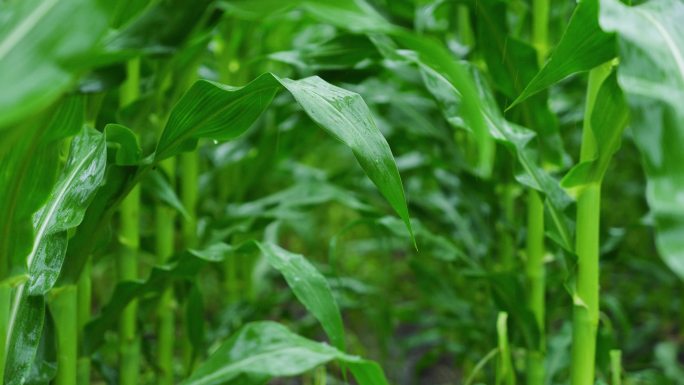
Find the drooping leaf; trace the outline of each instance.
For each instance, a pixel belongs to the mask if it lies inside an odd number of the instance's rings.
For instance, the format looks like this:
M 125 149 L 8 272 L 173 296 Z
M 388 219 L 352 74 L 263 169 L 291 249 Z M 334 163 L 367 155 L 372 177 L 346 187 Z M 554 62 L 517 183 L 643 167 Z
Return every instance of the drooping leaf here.
M 376 363 L 346 354 L 331 346 L 306 339 L 293 333 L 280 324 L 269 321 L 249 323 L 242 328 L 215 352 L 187 379 L 180 384 L 187 385 L 238 384 L 244 385 L 262 382 L 253 382 L 246 379 L 255 376 L 261 380 L 276 377 L 289 377 L 303 374 L 321 365 L 335 360 L 340 361 L 349 366 L 359 385 L 385 385 L 387 381 Z
M 296 81 L 285 79 L 280 80 L 284 87 L 290 92 L 311 118 L 326 131 L 349 147 L 353 152 L 360 165 L 385 197 L 392 207 L 400 215 L 413 238 L 408 211 L 400 176 L 389 145 L 378 129 L 374 122 L 370 111 L 360 95 L 329 84 L 317 77 L 312 77 Z
M 9 125 L 45 108 L 58 99 L 61 94 L 67 90 L 78 73 L 91 66 L 88 56 L 108 26 L 108 2 L 99 0 L 26 0 L 28 1 L 4 2 L 0 5 L 0 20 L 4 20 L 0 28 L 0 81 L 3 91 L 0 95 L 0 129 L 4 129 Z
M 474 84 L 467 71 L 443 44 L 426 36 L 420 36 L 391 24 L 386 20 L 366 2 L 362 0 L 344 1 L 327 0 L 323 1 L 304 1 L 302 7 L 311 15 L 322 21 L 336 26 L 342 29 L 357 33 L 366 33 L 372 35 L 392 36 L 403 46 L 413 51 L 416 60 L 442 74 L 464 95 L 462 113 L 463 118 L 477 139 L 479 154 L 478 172 L 484 177 L 488 177 L 492 172 L 495 148 L 492 140 L 488 135 L 482 111 Z M 381 50 L 382 55 L 386 53 Z
M 516 99 L 508 108 L 512 108 L 537 93 L 547 88 L 572 74 L 589 70 L 615 57 L 615 35 L 602 31 L 598 23 L 599 5 L 599 0 L 580 0 L 561 39 L 544 66 L 526 86 Z
M 222 141 L 230 140 L 242 134 L 250 127 L 269 105 L 278 90 L 283 87 L 289 91 L 312 119 L 325 130 L 350 148 L 366 173 L 402 219 L 410 232 L 410 220 L 399 173 L 389 146 L 375 124 L 368 108 L 360 95 L 329 84 L 316 76 L 300 80 L 281 79 L 267 72 L 244 87 L 236 88 L 204 80 L 196 82 L 173 109 L 158 144 L 155 156 L 156 162 L 194 148 L 201 137 Z
M 663 259 L 680 278 L 684 279 L 684 190 L 684 112 L 681 105 L 684 100 L 684 28 L 681 22 L 684 18 L 684 3 L 677 0 L 654 0 L 631 8 L 613 0 L 601 0 L 600 26 L 605 30 L 617 32 L 618 36 L 620 64 L 618 70 L 618 82 L 626 94 L 631 114 L 631 124 L 636 144 L 642 153 L 644 166 L 647 176 L 647 202 L 655 215 L 656 229 L 656 244 Z
M 258 245 L 270 265 L 281 273 L 299 300 L 315 318 L 319 320 L 334 346 L 342 351 L 346 351 L 343 322 L 337 305 L 327 280 L 301 255 L 290 252 L 272 243 L 259 243 Z

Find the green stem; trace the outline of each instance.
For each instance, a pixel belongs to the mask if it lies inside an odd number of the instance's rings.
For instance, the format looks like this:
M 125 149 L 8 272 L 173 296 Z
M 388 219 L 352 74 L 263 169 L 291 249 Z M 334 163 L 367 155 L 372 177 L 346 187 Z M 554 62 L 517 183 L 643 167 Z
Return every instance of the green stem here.
M 158 329 L 157 364 L 161 372 L 158 379 L 158 383 L 164 385 L 172 385 L 174 380 L 173 363 L 173 355 L 175 335 L 173 289 L 170 287 L 165 289 L 161 296 L 157 315 Z M 155 213 L 156 223 L 156 251 L 159 265 L 167 262 L 174 252 L 175 239 L 174 234 L 175 213 L 174 209 L 160 203 L 156 207 Z M 174 185 L 175 167 L 175 158 L 170 158 L 160 163 L 160 168 L 164 170 L 169 177 L 172 185 Z
M 599 232 L 601 187 L 600 182 L 594 182 L 581 188 L 577 197 L 577 217 L 576 252 L 578 259 L 576 289 L 573 298 L 574 305 L 572 359 L 571 375 L 572 385 L 594 385 L 596 342 L 596 336 L 599 318 Z M 580 157 L 580 162 L 594 160 L 596 153 L 596 146 L 590 122 L 596 96 L 601 84 L 610 72 L 610 62 L 590 70 Z
M 135 186 L 121 203 L 120 212 L 121 221 L 120 238 L 123 248 L 122 253 L 118 261 L 119 281 L 134 280 L 138 279 L 138 259 L 140 236 L 139 224 L 140 212 L 140 186 Z M 120 358 L 119 383 L 123 385 L 139 383 L 138 379 L 140 364 L 140 344 L 136 331 L 137 309 L 137 300 L 133 300 L 126 307 L 120 316 L 119 327 L 119 352 Z M 140 59 L 131 59 L 127 64 L 127 79 L 122 85 L 120 91 L 120 107 L 126 106 L 136 100 L 139 95 Z
M 610 350 L 611 374 L 611 378 L 612 380 L 611 385 L 622 385 L 621 376 L 622 368 L 621 363 L 622 357 L 621 350 Z
M 537 51 L 540 64 L 542 64 L 546 59 L 549 47 L 548 40 L 549 13 L 550 5 L 550 0 L 533 0 L 533 15 L 532 38 L 533 44 Z
M 11 305 L 11 288 L 9 284 L 5 283 L 0 283 L 0 383 L 3 379 L 6 359 L 7 343 L 8 343 L 7 338 L 9 326 L 9 321 Z
M 77 289 L 76 285 L 67 285 L 52 290 L 50 294 L 50 310 L 54 320 L 57 343 L 57 373 L 54 382 L 55 385 L 77 385 L 77 369 L 78 347 L 77 341 L 78 335 L 78 323 L 74 316 L 77 312 L 78 304 Z
M 84 333 L 85 325 L 89 322 L 91 314 L 91 300 L 92 296 L 91 275 L 92 260 L 88 258 L 77 284 L 77 308 L 78 336 L 78 346 L 82 346 L 84 339 Z M 88 385 L 90 382 L 90 370 L 91 362 L 89 356 L 81 352 L 78 359 L 78 385 Z
M 545 369 L 544 365 L 545 355 L 545 280 L 544 257 L 545 252 L 544 239 L 544 207 L 542 199 L 536 191 L 528 190 L 528 218 L 526 276 L 528 284 L 528 294 L 527 303 L 535 318 L 539 332 L 538 346 L 528 350 L 526 368 L 527 385 L 540 385 L 544 384 Z M 545 60 L 548 48 L 548 34 L 549 0 L 533 0 L 532 27 L 532 42 L 537 50 L 539 64 Z
M 507 322 L 508 314 L 505 312 L 499 312 L 497 319 L 497 330 L 499 355 L 496 384 L 499 385 L 515 385 L 516 381 L 514 369 L 513 368 L 511 354 L 507 330 Z
M 199 158 L 196 152 L 191 153 L 184 153 L 180 155 L 181 180 L 180 190 L 182 203 L 188 213 L 188 217 L 182 223 L 182 243 L 184 248 L 194 248 L 198 246 L 197 227 L 197 217 L 196 213 L 198 198 L 199 170 Z M 192 372 L 194 368 L 196 359 L 196 355 L 188 338 L 184 338 L 182 344 L 183 359 L 184 365 L 188 374 Z
M 470 11 L 467 5 L 457 5 L 457 19 L 458 31 L 462 44 L 469 48 L 473 46 L 475 42 L 475 39 L 470 19 Z
M 135 186 L 121 204 L 121 227 L 120 234 L 124 250 L 119 259 L 119 281 L 134 280 L 138 278 L 138 268 L 137 264 L 139 245 L 139 222 L 140 196 L 140 186 Z M 119 333 L 120 377 L 120 385 L 138 383 L 139 359 L 139 343 L 136 331 L 137 307 L 137 300 L 133 300 L 126 307 L 120 316 Z
M 182 223 L 183 245 L 187 248 L 192 248 L 197 246 L 197 224 L 196 209 L 198 197 L 199 161 L 197 153 L 184 153 L 180 155 L 181 169 L 181 195 L 182 203 L 189 215 Z
M 514 228 L 513 224 L 515 220 L 515 187 L 511 184 L 506 183 L 503 187 L 501 194 L 501 199 L 503 203 L 504 219 L 501 229 L 501 257 L 503 266 L 505 271 L 512 271 L 515 267 L 515 256 L 516 252 L 515 237 L 511 230 Z
M 539 332 L 539 345 L 528 351 L 526 372 L 527 378 L 527 383 L 531 385 L 542 385 L 544 380 L 545 312 L 545 280 L 544 257 L 545 252 L 544 243 L 544 208 L 542 199 L 536 191 L 529 189 L 528 194 L 527 257 L 525 269 L 528 284 L 527 299 L 528 307 L 534 316 Z

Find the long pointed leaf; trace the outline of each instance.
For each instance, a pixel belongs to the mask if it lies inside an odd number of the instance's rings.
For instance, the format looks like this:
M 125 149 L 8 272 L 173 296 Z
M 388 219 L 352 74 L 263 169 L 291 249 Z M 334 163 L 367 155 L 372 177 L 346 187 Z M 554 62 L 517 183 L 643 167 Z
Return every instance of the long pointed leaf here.
M 547 88 L 572 74 L 589 70 L 615 57 L 615 39 L 613 35 L 602 31 L 598 22 L 599 0 L 580 0 L 561 39 L 545 65 L 529 83 L 516 99 L 508 108 L 512 108 L 537 93 Z
M 299 300 L 319 321 L 331 340 L 334 346 L 342 351 L 346 351 L 344 336 L 344 328 L 340 312 L 329 285 L 323 275 L 319 272 L 301 255 L 289 252 L 272 243 L 259 243 L 258 245 L 270 265 L 282 274 Z
M 184 151 L 193 150 L 200 138 L 208 138 L 221 141 L 233 139 L 247 131 L 269 105 L 280 87 L 286 88 L 314 121 L 325 130 L 350 148 L 366 173 L 402 219 L 412 235 L 410 220 L 400 176 L 390 147 L 375 124 L 370 111 L 360 95 L 329 84 L 318 77 L 313 77 L 300 80 L 281 79 L 272 74 L 266 73 L 240 89 L 204 80 L 195 83 L 174 108 L 157 146 L 155 160 L 159 161 Z

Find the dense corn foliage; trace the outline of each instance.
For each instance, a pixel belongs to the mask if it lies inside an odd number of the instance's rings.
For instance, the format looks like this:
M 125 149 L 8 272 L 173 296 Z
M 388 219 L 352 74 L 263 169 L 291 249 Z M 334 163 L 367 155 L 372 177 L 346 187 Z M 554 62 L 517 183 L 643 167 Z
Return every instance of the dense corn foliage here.
M 680 0 L 581 0 L 576 3 L 553 0 L 0 0 L 0 380 L 7 385 L 165 384 L 554 385 L 684 384 L 684 300 L 684 3 Z

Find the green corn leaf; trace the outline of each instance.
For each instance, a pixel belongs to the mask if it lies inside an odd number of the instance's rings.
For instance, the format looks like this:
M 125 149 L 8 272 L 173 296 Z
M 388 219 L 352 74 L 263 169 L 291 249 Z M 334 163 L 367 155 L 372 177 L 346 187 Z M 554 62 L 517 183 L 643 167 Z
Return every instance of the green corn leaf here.
M 160 169 L 156 169 L 147 174 L 142 184 L 143 189 L 157 199 L 180 213 L 186 221 L 190 216 L 168 179 Z
M 502 143 L 513 152 L 521 169 L 516 178 L 520 183 L 544 194 L 553 224 L 550 235 L 553 240 L 571 253 L 574 249 L 570 221 L 564 212 L 571 202 L 570 198 L 555 179 L 537 164 L 537 152 L 528 145 L 536 133 L 532 131 L 509 122 L 504 119 L 494 101 L 492 96 L 483 81 L 478 81 L 478 93 L 477 97 L 482 105 L 489 135 L 497 141 Z M 421 69 L 426 87 L 440 104 L 448 121 L 458 121 L 460 118 L 458 114 L 463 96 L 442 75 L 424 66 Z M 479 79 L 475 71 L 473 77 Z
M 580 0 L 561 39 L 544 66 L 526 86 L 516 99 L 508 108 L 510 109 L 537 93 L 547 88 L 572 74 L 589 70 L 615 57 L 615 35 L 603 32 L 598 24 L 599 0 Z
M 7 358 L 3 384 L 8 385 L 21 385 L 25 383 L 29 375 L 30 369 L 38 350 L 45 317 L 45 305 L 44 296 L 30 296 L 27 291 L 21 290 L 20 296 L 15 301 L 13 310 L 16 314 L 14 324 L 10 324 L 9 337 L 7 343 Z
M 596 156 L 594 160 L 580 163 L 571 169 L 561 182 L 564 187 L 568 188 L 602 181 L 611 159 L 620 146 L 622 134 L 629 120 L 629 111 L 622 92 L 617 82 L 617 77 L 614 71 L 602 84 L 596 99 L 591 118 L 591 128 L 594 135 L 596 150 Z
M 648 181 L 647 190 L 647 202 L 655 215 L 656 243 L 662 257 L 668 265 L 680 278 L 684 279 L 684 197 L 684 150 L 684 111 L 681 104 L 684 99 L 684 29 L 681 22 L 684 18 L 684 4 L 677 0 L 655 0 L 631 8 L 615 0 L 601 0 L 600 26 L 605 30 L 617 32 L 618 36 L 620 64 L 618 70 L 618 82 L 626 94 L 631 114 L 631 124 L 636 144 L 642 153 Z
M 132 55 L 137 54 L 166 54 L 174 52 L 188 37 L 193 31 L 193 27 L 198 23 L 210 4 L 209 0 L 192 1 L 182 0 L 162 0 L 150 6 L 135 18 L 124 14 L 123 3 L 117 14 L 114 23 L 125 25 L 123 29 L 106 40 L 103 44 L 107 52 L 112 53 Z M 137 4 L 130 8 L 134 9 L 142 6 Z
M 68 160 L 61 176 L 55 185 L 46 204 L 34 214 L 34 229 L 35 233 L 31 249 L 26 259 L 28 274 L 28 282 L 22 284 L 16 289 L 8 323 L 8 343 L 10 347 L 15 346 L 18 353 L 10 355 L 12 360 L 18 360 L 12 372 L 12 378 L 16 377 L 19 384 L 27 375 L 26 371 L 31 368 L 26 363 L 28 351 L 35 353 L 41 332 L 33 324 L 42 326 L 42 317 L 44 310 L 43 296 L 53 287 L 60 273 L 66 250 L 68 230 L 78 225 L 82 219 L 86 208 L 93 194 L 100 185 L 104 177 L 104 169 L 106 161 L 106 149 L 104 135 L 85 126 L 82 132 L 73 139 Z
M 194 250 L 180 255 L 177 259 L 166 265 L 154 267 L 146 281 L 127 281 L 118 284 L 110 300 L 102 310 L 101 314 L 88 324 L 86 330 L 88 337 L 86 341 L 87 352 L 92 352 L 103 343 L 104 333 L 116 326 L 117 316 L 135 298 L 154 293 L 159 294 L 170 284 L 178 280 L 194 280 L 201 269 L 209 263 L 221 263 L 227 258 L 236 258 L 236 249 L 226 244 L 218 243 L 201 250 Z M 326 279 L 303 256 L 289 252 L 271 243 L 248 242 L 238 250 L 257 246 L 266 257 L 266 261 L 283 275 L 298 299 L 319 321 L 335 346 L 344 347 L 344 330 L 339 309 Z
M 312 77 L 296 81 L 285 79 L 279 80 L 283 85 L 294 97 L 308 115 L 326 131 L 349 147 L 364 170 L 393 208 L 400 216 L 408 229 L 413 240 L 413 235 L 401 179 L 389 145 L 378 129 L 367 106 L 360 95 L 329 84 L 317 77 Z
M 83 102 L 81 97 L 68 97 L 53 110 L 40 114 L 13 130 L 24 134 L 15 141 L 9 139 L 10 144 L 0 152 L 0 184 L 5 187 L 0 190 L 0 211 L 5 213 L 5 217 L 0 223 L 0 255 L 7 256 L 3 263 L 9 263 L 9 269 L 25 270 L 25 258 L 30 251 L 33 238 L 33 214 L 46 202 L 58 175 L 59 157 L 61 139 L 76 134 L 83 124 Z
M 312 71 L 331 70 L 339 70 L 351 68 L 359 69 L 367 67 L 380 59 L 376 48 L 369 40 L 366 36 L 360 35 L 345 34 L 336 36 L 331 39 L 318 44 L 310 45 L 299 47 L 295 50 L 276 52 L 268 56 L 272 59 L 290 64 L 297 67 L 302 70 Z
M 249 323 L 242 328 L 216 351 L 181 384 L 186 385 L 238 384 L 246 385 L 263 383 L 264 379 L 276 377 L 289 377 L 303 374 L 323 364 L 336 360 L 347 364 L 360 385 L 384 385 L 388 382 L 375 363 L 363 359 L 359 357 L 346 354 L 331 346 L 312 341 L 293 333 L 278 323 L 267 321 Z M 255 377 L 263 381 L 257 382 L 247 380 Z
M 0 28 L 0 81 L 3 91 L 0 95 L 0 130 L 45 108 L 57 100 L 61 94 L 67 90 L 78 74 L 91 66 L 88 58 L 95 45 L 106 30 L 108 25 L 107 1 L 75 0 L 26 0 L 28 1 L 3 2 L 0 6 L 0 20 L 4 20 Z
M 343 321 L 338 307 L 328 283 L 323 275 L 301 255 L 290 252 L 272 243 L 258 243 L 259 248 L 266 257 L 268 263 L 282 274 L 298 299 L 321 324 L 335 347 L 342 351 L 346 350 Z
M 116 124 L 108 124 L 104 130 L 108 148 L 112 148 L 115 155 L 113 164 L 120 165 L 127 165 L 132 166 L 137 165 L 141 162 L 142 156 L 142 151 L 138 142 L 137 136 L 128 128 L 122 125 Z
M 360 33 L 374 32 L 381 33 L 388 33 L 398 29 L 390 23 L 371 6 L 366 2 L 362 0 L 336 1 L 338 0 L 316 0 L 312 1 L 304 0 L 294 0 L 295 4 L 299 3 L 300 6 L 317 19 L 325 23 L 337 26 L 349 31 Z
M 31 295 L 45 294 L 55 283 L 59 275 L 66 250 L 67 242 L 67 230 L 79 225 L 82 220 L 87 206 L 94 193 L 103 181 L 106 161 L 106 148 L 104 135 L 85 126 L 81 133 L 73 139 L 69 158 L 61 177 L 53 189 L 47 202 L 34 216 L 35 236 L 31 250 L 27 257 L 27 263 L 29 274 L 28 290 Z
M 408 211 L 400 176 L 390 148 L 375 124 L 370 111 L 360 95 L 329 84 L 316 76 L 300 80 L 281 79 L 267 72 L 244 87 L 236 88 L 204 80 L 195 83 L 174 108 L 157 146 L 155 160 L 159 161 L 176 154 L 194 149 L 200 137 L 222 141 L 233 139 L 245 132 L 267 108 L 280 88 L 286 88 L 314 121 L 326 131 L 349 147 L 366 173 L 402 219 L 412 235 Z
M 477 94 L 476 88 L 466 69 L 462 66 L 442 43 L 426 36 L 421 36 L 393 25 L 386 20 L 366 2 L 362 0 L 344 1 L 324 0 L 326 1 L 303 1 L 302 6 L 309 14 L 322 21 L 336 26 L 342 29 L 357 33 L 377 34 L 392 36 L 404 46 L 414 52 L 414 59 L 442 74 L 464 95 L 462 113 L 463 118 L 475 135 L 478 144 L 479 156 L 478 173 L 484 177 L 489 177 L 492 171 L 495 151 L 494 143 L 488 135 L 484 118 Z
M 204 80 L 195 82 L 173 109 L 158 143 L 154 160 L 159 161 L 182 152 L 193 150 L 200 138 L 208 138 L 220 141 L 225 141 L 236 138 L 245 132 L 269 106 L 279 88 L 279 84 L 273 75 L 267 73 L 250 82 L 246 87 L 236 88 Z
M 492 86 L 504 96 L 506 104 L 522 92 L 525 86 L 535 75 L 538 71 L 538 53 L 531 45 L 509 34 L 506 25 L 507 4 L 503 2 L 477 1 L 474 6 L 477 12 L 478 21 L 478 46 L 487 64 L 488 73 L 492 78 Z M 541 164 L 549 164 L 557 167 L 563 164 L 563 148 L 556 116 L 549 110 L 547 93 L 540 93 L 520 104 L 514 109 L 507 111 L 506 118 L 536 132 Z

